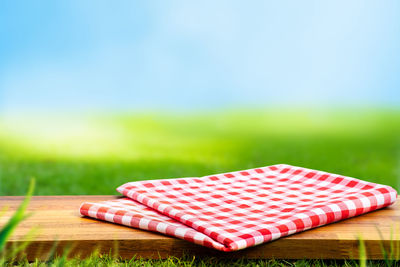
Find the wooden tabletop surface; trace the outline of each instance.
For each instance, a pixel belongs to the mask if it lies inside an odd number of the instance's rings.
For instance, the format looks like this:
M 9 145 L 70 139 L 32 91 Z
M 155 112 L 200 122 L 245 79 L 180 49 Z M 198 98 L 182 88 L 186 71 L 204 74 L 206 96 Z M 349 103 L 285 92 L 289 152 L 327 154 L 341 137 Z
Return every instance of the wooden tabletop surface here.
M 358 258 L 359 235 L 364 240 L 367 251 L 367 257 L 371 259 L 383 259 L 382 246 L 389 251 L 391 246 L 395 252 L 400 251 L 400 202 L 398 201 L 390 207 L 336 223 L 303 232 L 268 243 L 236 252 L 221 252 L 196 245 L 186 241 L 162 235 L 83 217 L 78 212 L 81 203 L 87 201 L 100 201 L 114 199 L 118 196 L 33 196 L 28 209 L 33 214 L 20 224 L 8 242 L 8 247 L 26 241 L 29 230 L 35 227 L 36 232 L 26 252 L 29 259 L 45 259 L 57 240 L 57 250 L 60 254 L 66 246 L 72 246 L 71 255 L 85 257 L 97 249 L 105 253 L 117 249 L 120 256 L 124 258 L 129 258 L 133 256 L 145 258 L 164 258 L 170 256 L 194 255 L 198 256 L 211 255 L 216 257 L 239 258 L 268 258 L 301 259 L 306 258 L 341 259 Z M 0 219 L 0 226 L 4 225 L 22 201 L 23 197 L 15 196 L 2 196 L 0 200 L 0 210 L 6 205 L 8 210 Z

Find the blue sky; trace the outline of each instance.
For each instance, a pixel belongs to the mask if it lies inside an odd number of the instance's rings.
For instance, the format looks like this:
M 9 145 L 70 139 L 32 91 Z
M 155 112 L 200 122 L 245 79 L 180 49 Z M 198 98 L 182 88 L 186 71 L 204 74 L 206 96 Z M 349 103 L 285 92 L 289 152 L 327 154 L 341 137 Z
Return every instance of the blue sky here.
M 107 110 L 211 109 L 240 107 L 299 106 L 400 106 L 400 1 L 0 1 L 0 112 Z

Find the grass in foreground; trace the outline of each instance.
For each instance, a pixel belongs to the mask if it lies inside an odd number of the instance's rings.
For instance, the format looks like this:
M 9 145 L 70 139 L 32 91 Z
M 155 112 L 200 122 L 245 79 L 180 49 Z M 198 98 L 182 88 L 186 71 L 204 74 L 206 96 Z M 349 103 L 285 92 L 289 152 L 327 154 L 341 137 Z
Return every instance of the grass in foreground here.
M 28 262 L 24 260 L 21 260 L 4 264 L 4 267 L 13 266 L 28 266 L 32 267 L 39 266 L 119 266 L 163 266 L 167 267 L 178 266 L 200 266 L 204 267 L 209 266 L 228 266 L 226 267 L 239 266 L 253 267 L 270 266 L 274 267 L 283 266 L 294 266 L 298 267 L 313 266 L 319 266 L 323 267 L 334 266 L 398 266 L 398 262 L 393 261 L 389 262 L 389 265 L 384 261 L 366 261 L 364 265 L 354 260 L 257 260 L 235 259 L 235 260 L 211 258 L 199 258 L 189 257 L 179 258 L 171 257 L 167 259 L 159 260 L 147 260 L 139 259 L 123 260 L 106 255 L 100 256 L 94 255 L 86 259 L 68 259 L 65 257 L 58 257 L 46 262 L 42 261 Z

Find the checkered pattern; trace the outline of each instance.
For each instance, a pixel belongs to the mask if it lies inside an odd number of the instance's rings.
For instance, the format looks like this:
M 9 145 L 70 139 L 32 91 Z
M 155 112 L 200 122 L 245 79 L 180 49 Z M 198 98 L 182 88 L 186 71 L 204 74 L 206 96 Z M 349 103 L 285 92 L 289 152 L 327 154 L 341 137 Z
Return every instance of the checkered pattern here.
M 98 219 L 107 221 L 132 227 L 162 233 L 170 236 L 174 236 L 197 244 L 219 249 L 220 250 L 224 250 L 224 246 L 205 235 L 196 231 L 191 228 L 140 203 L 134 200 L 127 198 L 118 199 L 109 201 L 104 201 L 97 203 L 92 203 L 86 202 L 81 205 L 80 212 L 82 215 L 92 217 Z
M 391 187 L 363 181 L 357 179 L 304 168 L 281 164 L 242 171 L 226 173 L 196 178 L 184 178 L 131 182 L 121 186 L 116 190 L 128 198 L 96 203 L 83 203 L 80 210 L 82 215 L 142 229 L 158 232 L 224 251 L 234 251 L 266 242 L 285 236 L 382 208 L 392 204 L 397 199 L 397 192 Z

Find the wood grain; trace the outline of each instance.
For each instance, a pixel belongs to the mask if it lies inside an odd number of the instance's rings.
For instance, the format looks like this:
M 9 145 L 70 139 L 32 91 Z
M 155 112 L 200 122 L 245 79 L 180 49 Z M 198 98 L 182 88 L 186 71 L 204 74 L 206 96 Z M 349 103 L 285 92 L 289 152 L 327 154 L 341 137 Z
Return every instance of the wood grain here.
M 8 242 L 7 247 L 19 244 L 26 241 L 29 230 L 36 227 L 37 231 L 26 251 L 28 259 L 47 259 L 49 252 L 57 240 L 57 252 L 61 253 L 68 246 L 72 247 L 71 256 L 87 257 L 96 249 L 103 253 L 117 253 L 123 258 L 130 258 L 134 256 L 144 258 L 164 258 L 170 256 L 194 255 L 199 256 L 207 255 L 217 257 L 238 258 L 315 259 L 350 259 L 359 257 L 358 247 L 360 235 L 366 244 L 368 259 L 383 259 L 382 246 L 388 251 L 393 247 L 395 252 L 400 250 L 400 201 L 390 207 L 340 222 L 303 232 L 268 243 L 236 252 L 221 252 L 196 245 L 183 240 L 169 237 L 158 234 L 100 221 L 80 216 L 78 210 L 81 203 L 87 201 L 103 201 L 117 198 L 117 196 L 33 196 L 28 209 L 33 215 L 20 224 Z M 22 201 L 23 197 L 15 196 L 2 196 L 0 200 L 0 209 L 7 205 L 8 211 L 0 219 L 0 226 L 4 225 Z

